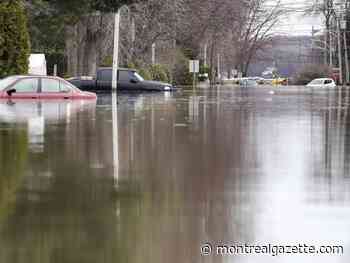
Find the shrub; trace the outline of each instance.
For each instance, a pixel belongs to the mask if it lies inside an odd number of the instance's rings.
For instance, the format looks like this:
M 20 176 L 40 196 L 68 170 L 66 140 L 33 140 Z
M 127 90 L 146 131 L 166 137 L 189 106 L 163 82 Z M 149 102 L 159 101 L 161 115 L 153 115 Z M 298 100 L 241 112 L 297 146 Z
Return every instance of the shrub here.
M 199 81 L 206 81 L 209 77 L 210 71 L 210 67 L 207 65 L 201 65 L 200 68 L 200 72 L 198 78 Z
M 151 65 L 149 68 L 149 72 L 151 73 L 152 79 L 153 80 L 165 82 L 170 82 L 169 73 L 169 72 L 166 67 L 160 64 L 154 64 L 156 65 Z
M 305 85 L 314 79 L 319 78 L 331 77 L 331 69 L 327 66 L 320 65 L 316 65 L 312 64 L 313 65 L 308 65 L 301 69 L 299 73 L 295 76 L 294 81 L 296 85 Z
M 27 20 L 24 8 L 20 0 L 4 0 L 0 2 L 0 78 L 8 75 L 25 74 L 28 72 L 28 59 L 30 52 L 30 48 L 29 35 L 27 25 Z
M 108 56 L 104 57 L 100 66 L 103 67 L 112 67 L 113 65 L 113 57 L 111 56 Z
M 152 80 L 152 75 L 148 69 L 146 68 L 140 68 L 139 70 L 138 68 L 138 73 L 146 80 Z
M 133 69 L 137 69 L 138 68 L 135 63 L 131 62 L 129 62 L 126 66 L 126 68 Z
M 193 74 L 189 72 L 189 58 L 185 56 L 183 52 L 179 49 L 176 53 L 175 64 L 173 75 L 174 81 L 176 85 L 192 85 L 193 81 Z

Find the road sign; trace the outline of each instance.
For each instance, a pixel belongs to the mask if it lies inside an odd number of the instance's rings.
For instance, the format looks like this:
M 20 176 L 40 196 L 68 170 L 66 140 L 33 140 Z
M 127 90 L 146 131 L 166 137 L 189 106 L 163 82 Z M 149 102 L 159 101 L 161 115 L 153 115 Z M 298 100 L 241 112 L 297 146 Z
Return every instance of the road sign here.
M 346 30 L 347 25 L 347 21 L 345 20 L 341 20 L 340 22 L 340 26 L 342 30 Z
M 189 63 L 189 67 L 190 73 L 199 73 L 199 60 L 190 60 Z

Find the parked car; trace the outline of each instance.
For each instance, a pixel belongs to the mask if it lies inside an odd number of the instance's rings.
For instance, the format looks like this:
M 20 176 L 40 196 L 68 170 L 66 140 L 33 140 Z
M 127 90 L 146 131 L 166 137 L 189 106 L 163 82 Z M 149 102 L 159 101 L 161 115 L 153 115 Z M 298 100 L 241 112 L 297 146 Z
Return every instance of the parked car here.
M 18 76 L 13 76 L 0 80 L 0 98 L 5 99 L 95 99 L 97 98 L 95 93 L 81 91 L 73 85 L 63 79 L 56 77 L 43 76 L 17 75 Z
M 315 79 L 311 81 L 311 82 L 306 85 L 307 87 L 318 88 L 316 87 L 327 88 L 332 88 L 336 87 L 336 84 L 334 80 L 329 78 L 318 78 L 320 79 Z
M 150 81 L 144 80 L 142 76 L 138 74 L 136 70 L 132 69 L 120 68 L 118 71 L 118 90 L 131 91 L 171 91 L 177 88 L 171 84 L 157 81 Z M 97 70 L 96 78 L 90 79 L 86 77 L 77 77 L 71 78 L 66 81 L 68 81 L 82 90 L 93 91 L 112 91 L 112 68 L 101 68 Z
M 257 87 L 258 85 L 258 84 L 255 80 L 248 78 L 243 78 L 239 81 L 241 82 L 239 83 L 241 87 Z
M 287 85 L 288 83 L 288 79 L 286 78 L 276 78 L 272 80 L 271 84 L 274 85 Z
M 260 85 L 264 84 L 265 79 L 261 77 L 250 77 L 248 78 L 257 82 L 257 84 L 261 84 Z

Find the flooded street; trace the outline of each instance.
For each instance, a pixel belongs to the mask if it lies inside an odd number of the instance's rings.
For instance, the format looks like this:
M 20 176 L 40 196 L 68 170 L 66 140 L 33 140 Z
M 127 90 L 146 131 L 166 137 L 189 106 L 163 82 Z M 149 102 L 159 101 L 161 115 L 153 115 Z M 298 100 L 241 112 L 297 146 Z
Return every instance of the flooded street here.
M 229 87 L 199 89 L 195 92 L 118 94 L 118 144 L 113 144 L 112 98 L 108 95 L 100 95 L 97 102 L 81 101 L 0 101 L 0 263 L 32 263 L 121 262 L 140 263 L 231 262 L 244 263 L 267 262 L 298 263 L 311 262 L 344 263 L 350 261 L 350 90 L 338 88 L 334 90 L 293 87 L 244 89 Z M 306 244 L 316 246 L 343 246 L 344 254 L 290 255 L 286 254 L 277 256 L 252 254 L 242 255 L 201 255 L 201 246 L 206 243 L 232 245 L 238 244 L 285 245 Z M 118 152 L 118 164 L 113 157 L 114 150 Z

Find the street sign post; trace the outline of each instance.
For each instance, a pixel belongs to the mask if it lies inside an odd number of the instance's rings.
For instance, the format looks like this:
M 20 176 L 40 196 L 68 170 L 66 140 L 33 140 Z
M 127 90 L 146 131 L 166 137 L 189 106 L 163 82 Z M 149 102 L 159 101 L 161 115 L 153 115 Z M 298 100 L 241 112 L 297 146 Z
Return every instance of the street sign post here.
M 189 72 L 192 73 L 193 73 L 193 87 L 195 87 L 196 81 L 196 73 L 199 73 L 199 60 L 190 60 L 189 63 Z
M 191 60 L 190 59 L 189 64 L 190 73 L 199 73 L 199 60 Z
M 238 70 L 237 69 L 233 69 L 232 72 L 233 77 L 236 78 L 238 74 Z

